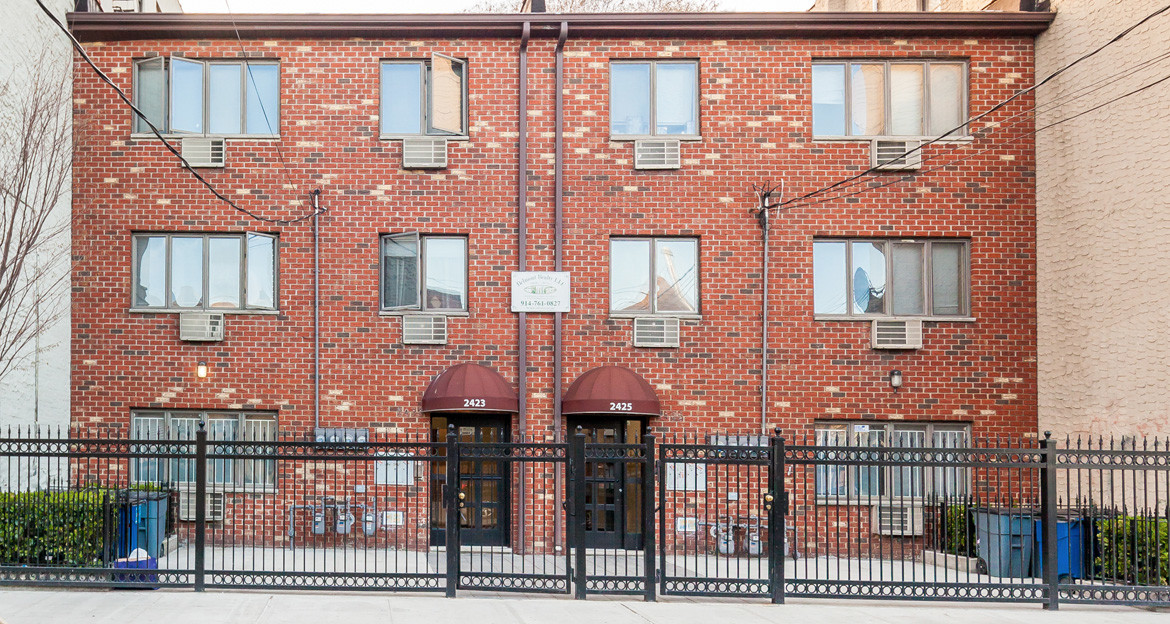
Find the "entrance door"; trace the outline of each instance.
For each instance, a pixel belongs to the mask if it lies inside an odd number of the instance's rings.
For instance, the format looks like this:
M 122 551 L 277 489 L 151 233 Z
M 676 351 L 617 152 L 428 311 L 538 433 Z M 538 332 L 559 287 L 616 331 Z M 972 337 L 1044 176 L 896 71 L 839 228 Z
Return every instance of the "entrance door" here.
M 500 460 L 462 459 L 459 464 L 459 489 L 465 496 L 460 514 L 460 543 L 468 545 L 506 545 L 508 541 L 509 511 L 509 463 Z M 487 443 L 502 443 L 508 441 L 509 416 L 501 415 L 437 414 L 432 417 L 432 441 L 445 443 L 449 425 L 453 425 L 460 444 Z M 443 495 L 446 485 L 446 461 L 435 462 L 431 475 L 431 545 L 445 545 L 446 507 Z M 442 456 L 447 449 L 440 448 L 437 452 Z
M 585 501 L 586 547 L 640 549 L 642 545 L 642 465 L 633 463 L 588 459 L 585 465 Z M 644 424 L 641 420 L 598 416 L 570 420 L 570 434 L 575 434 L 579 425 L 588 444 L 641 444 Z

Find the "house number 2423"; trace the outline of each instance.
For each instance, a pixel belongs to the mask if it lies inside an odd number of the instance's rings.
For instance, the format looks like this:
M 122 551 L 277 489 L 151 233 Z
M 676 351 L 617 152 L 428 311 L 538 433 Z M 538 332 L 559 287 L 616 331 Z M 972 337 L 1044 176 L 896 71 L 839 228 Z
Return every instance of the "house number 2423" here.
M 485 399 L 464 399 L 464 407 L 468 407 L 481 408 L 486 406 L 486 402 Z
M 632 411 L 632 403 L 626 402 L 610 402 L 610 411 Z

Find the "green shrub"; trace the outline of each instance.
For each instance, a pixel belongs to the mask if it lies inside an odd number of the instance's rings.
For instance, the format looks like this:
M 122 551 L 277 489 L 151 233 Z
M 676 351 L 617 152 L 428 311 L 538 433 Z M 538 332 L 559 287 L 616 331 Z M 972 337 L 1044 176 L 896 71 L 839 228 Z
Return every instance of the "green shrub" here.
M 0 565 L 47 565 L 80 567 L 100 564 L 102 547 L 103 519 L 102 496 L 100 492 L 87 491 L 83 492 L 58 492 L 0 493 Z
M 1108 520 L 1097 520 L 1096 527 L 1099 550 L 1095 562 L 1104 578 L 1140 585 L 1161 586 L 1170 585 L 1170 523 L 1166 520 L 1147 519 L 1127 516 Z
M 976 557 L 975 535 L 966 504 L 953 504 L 942 506 L 943 551 L 952 554 L 968 557 Z

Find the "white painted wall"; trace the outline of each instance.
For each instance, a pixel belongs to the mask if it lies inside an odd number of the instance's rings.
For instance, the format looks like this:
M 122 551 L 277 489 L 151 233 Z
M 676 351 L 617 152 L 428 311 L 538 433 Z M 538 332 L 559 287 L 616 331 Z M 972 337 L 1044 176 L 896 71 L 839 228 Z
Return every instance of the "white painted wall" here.
M 65 312 L 40 338 L 40 353 L 31 348 L 24 353 L 24 364 L 0 382 L 0 429 L 37 424 L 44 426 L 66 426 L 69 421 L 69 373 L 70 363 L 69 282 L 65 279 L 50 295 L 45 314 L 58 310 Z M 0 116 L 11 116 L 34 72 L 61 77 L 62 88 L 71 91 L 72 52 L 67 38 L 52 24 L 33 0 L 13 0 L 4 4 L 5 36 L 0 38 L 0 83 L 8 85 L 10 96 L 0 99 Z M 69 241 L 67 232 L 41 254 L 40 262 L 52 265 L 55 272 L 62 274 L 69 271 Z M 71 0 L 44 0 L 62 21 L 73 4 Z M 53 221 L 68 227 L 71 205 L 66 201 L 54 209 Z M 0 150 L 13 143 L 6 137 L 0 137 Z

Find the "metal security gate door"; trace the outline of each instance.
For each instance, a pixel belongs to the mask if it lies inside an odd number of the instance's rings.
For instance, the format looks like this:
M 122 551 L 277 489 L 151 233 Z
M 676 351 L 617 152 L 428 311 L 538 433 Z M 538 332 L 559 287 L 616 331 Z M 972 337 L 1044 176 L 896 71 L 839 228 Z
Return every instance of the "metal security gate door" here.
M 784 601 L 784 540 L 783 443 L 778 437 L 712 435 L 705 438 L 688 437 L 661 444 L 658 489 L 658 513 L 660 537 L 659 563 L 662 595 L 747 596 L 770 597 L 773 602 Z

